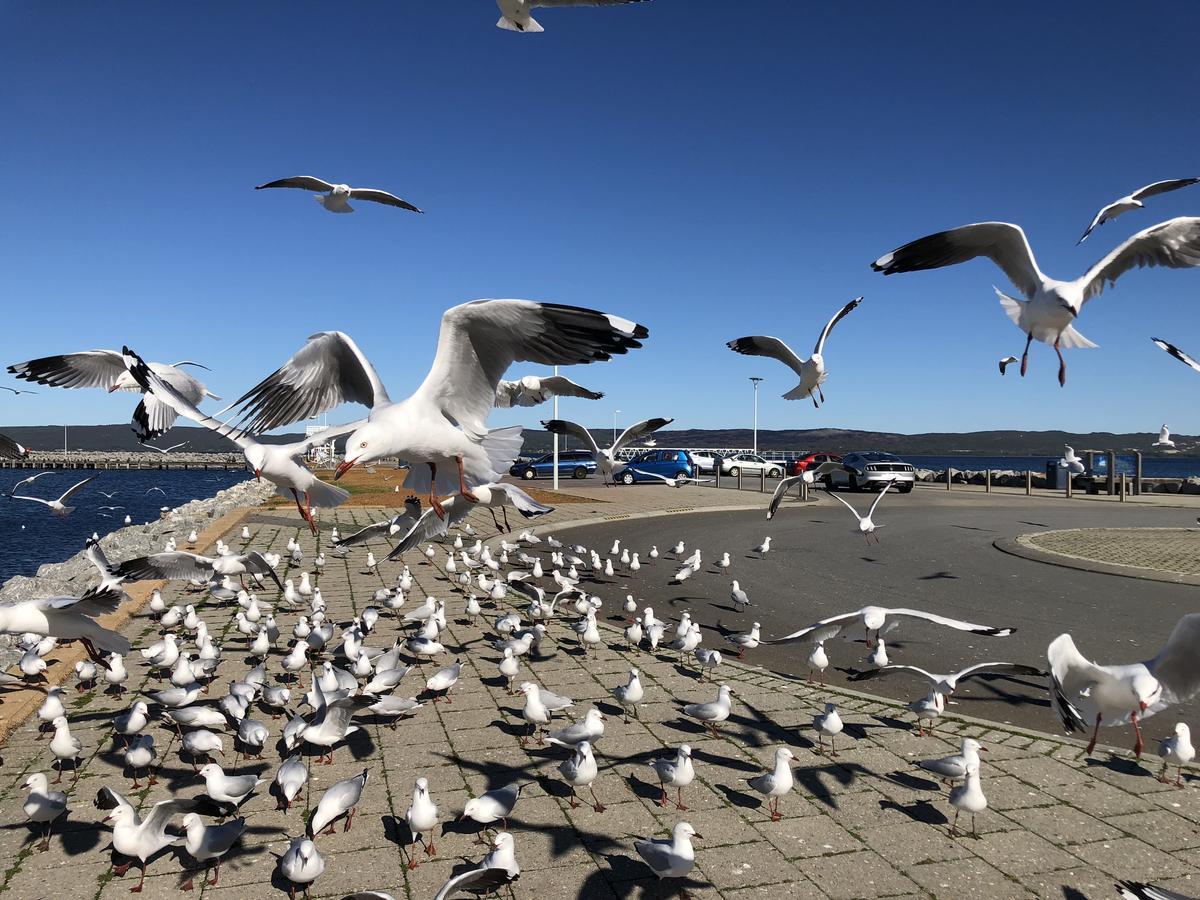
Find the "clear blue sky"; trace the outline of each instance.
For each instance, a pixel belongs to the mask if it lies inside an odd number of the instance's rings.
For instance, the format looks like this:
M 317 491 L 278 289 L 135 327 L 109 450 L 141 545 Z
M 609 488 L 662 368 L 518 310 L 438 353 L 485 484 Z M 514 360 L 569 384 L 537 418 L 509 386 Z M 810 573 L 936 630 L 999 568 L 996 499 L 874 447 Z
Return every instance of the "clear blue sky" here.
M 1045 272 L 1072 278 L 1135 229 L 1200 209 L 1200 186 L 1168 196 L 1101 229 L 1080 249 L 1074 243 L 1098 206 L 1154 179 L 1200 175 L 1193 64 L 1200 6 L 1167 3 L 1149 29 L 1122 4 L 827 4 L 664 0 L 623 8 L 542 11 L 543 35 L 501 32 L 492 0 L 383 3 L 0 3 L 0 157 L 4 317 L 0 361 L 127 343 L 152 360 L 196 359 L 211 366 L 210 387 L 231 399 L 285 359 L 313 330 L 344 329 L 373 357 L 395 398 L 417 386 L 430 362 L 440 311 L 470 298 L 523 297 L 596 307 L 643 321 L 652 334 L 644 349 L 612 363 L 567 372 L 609 397 L 563 403 L 562 414 L 596 427 L 661 414 L 686 427 L 749 426 L 752 375 L 762 375 L 761 427 L 857 427 L 909 431 L 999 428 L 1150 431 L 1166 420 L 1179 432 L 1198 432 L 1197 376 L 1152 347 L 1154 334 L 1200 354 L 1200 272 L 1135 271 L 1086 309 L 1078 328 L 1101 349 L 1068 353 L 1069 385 L 1057 388 L 1053 350 L 1035 344 L 1029 378 L 997 376 L 995 359 L 1021 350 L 1023 337 L 1002 314 L 990 286 L 1009 287 L 990 262 L 884 279 L 867 264 L 907 239 L 968 222 L 1001 218 L 1024 226 Z M 733 355 L 722 343 L 741 334 L 778 334 L 806 356 L 823 321 L 856 294 L 867 297 L 830 340 L 825 407 L 779 399 L 796 381 L 780 364 Z M 127 396 L 45 389 L 38 397 L 0 398 L 0 424 L 124 422 L 135 401 Z M 390 190 L 428 210 L 425 217 L 363 203 L 351 216 L 329 215 L 299 191 L 253 192 L 252 185 L 296 173 Z M 535 424 L 550 407 L 494 415 L 494 424 Z

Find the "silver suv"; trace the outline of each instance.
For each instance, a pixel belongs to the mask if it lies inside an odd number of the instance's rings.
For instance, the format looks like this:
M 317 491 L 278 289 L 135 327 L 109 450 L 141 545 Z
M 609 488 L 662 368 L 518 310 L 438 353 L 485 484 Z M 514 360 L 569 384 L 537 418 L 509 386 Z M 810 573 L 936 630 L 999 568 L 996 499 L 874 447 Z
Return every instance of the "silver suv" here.
M 741 473 L 751 473 L 756 475 L 761 471 L 765 471 L 768 478 L 781 478 L 783 474 L 783 465 L 778 462 L 773 462 L 753 453 L 741 453 L 726 457 L 721 460 L 721 470 L 723 474 L 735 477 Z
M 842 457 L 844 469 L 831 472 L 828 476 L 830 487 L 844 486 L 853 491 L 868 490 L 881 490 L 888 482 L 896 482 L 893 489 L 906 494 L 912 490 L 916 480 L 914 467 L 893 454 L 879 451 L 850 452 Z

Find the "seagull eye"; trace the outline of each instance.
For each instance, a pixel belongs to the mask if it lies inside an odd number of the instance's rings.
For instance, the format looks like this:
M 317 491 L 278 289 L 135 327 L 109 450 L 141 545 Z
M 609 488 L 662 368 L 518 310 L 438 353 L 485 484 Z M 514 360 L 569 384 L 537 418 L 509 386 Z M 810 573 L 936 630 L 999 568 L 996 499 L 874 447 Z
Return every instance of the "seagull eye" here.
M 367 447 L 367 443 L 368 442 L 364 441 L 360 443 L 360 448 L 363 448 Z

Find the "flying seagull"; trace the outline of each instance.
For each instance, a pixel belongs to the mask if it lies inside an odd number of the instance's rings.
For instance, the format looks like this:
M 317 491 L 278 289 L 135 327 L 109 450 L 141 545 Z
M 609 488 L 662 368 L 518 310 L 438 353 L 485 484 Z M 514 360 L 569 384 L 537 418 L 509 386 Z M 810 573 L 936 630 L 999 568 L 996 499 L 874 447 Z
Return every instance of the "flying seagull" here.
M 800 377 L 800 383 L 790 391 L 782 395 L 784 399 L 793 400 L 809 397 L 817 409 L 825 399 L 820 387 L 828 378 L 823 357 L 824 345 L 833 327 L 843 318 L 860 305 L 863 298 L 860 296 L 845 304 L 826 324 L 817 341 L 810 359 L 802 360 L 780 339 L 768 336 L 748 336 L 729 341 L 726 346 L 735 352 L 747 355 L 771 357 L 784 363 Z
M 1174 345 L 1170 343 L 1157 338 L 1152 338 L 1152 342 L 1157 346 L 1181 362 L 1200 373 L 1200 364 L 1187 354 Z
M 548 432 L 557 434 L 574 436 L 584 444 L 584 449 L 590 451 L 600 470 L 605 484 L 609 483 L 617 472 L 624 468 L 625 464 L 617 461 L 616 455 L 624 447 L 647 436 L 671 423 L 674 419 L 660 418 L 651 418 L 637 423 L 624 430 L 608 448 L 600 448 L 588 430 L 575 422 L 555 419 L 541 422 Z
M 18 459 L 27 458 L 30 454 L 29 450 L 14 440 L 7 436 L 0 434 L 0 458 L 7 459 Z
M 1154 448 L 1175 449 L 1175 442 L 1171 439 L 1169 427 L 1164 423 L 1161 428 L 1159 433 L 1158 440 L 1152 445 Z
M 870 267 L 884 275 L 945 267 L 983 256 L 992 259 L 1024 296 L 1024 301 L 996 292 L 1007 317 L 1028 336 L 1021 362 L 1021 375 L 1025 376 L 1030 342 L 1036 339 L 1053 345 L 1060 361 L 1059 384 L 1065 386 L 1066 370 L 1060 347 L 1095 347 L 1075 329 L 1073 324 L 1087 302 L 1131 269 L 1147 266 L 1186 268 L 1200 266 L 1200 217 L 1180 217 L 1149 227 L 1126 240 L 1077 279 L 1063 282 L 1049 277 L 1039 269 L 1025 234 L 1019 226 L 1001 221 L 972 224 L 917 239 L 877 259 Z
M 161 448 L 144 442 L 139 441 L 140 445 L 150 450 L 153 450 L 165 455 L 174 450 L 178 449 L 187 445 L 190 441 L 185 441 L 165 448 Z
M 592 391 L 562 376 L 539 377 L 527 375 L 515 380 L 501 380 L 497 385 L 495 401 L 495 408 L 529 407 L 538 405 L 556 396 L 585 398 L 591 400 L 597 400 L 604 397 L 603 392 Z
M 496 25 L 500 29 L 526 33 L 540 33 L 545 30 L 532 16 L 532 10 L 536 8 L 553 8 L 587 6 L 612 6 L 635 2 L 643 2 L 643 0 L 497 0 L 497 5 L 502 14 Z
M 1006 370 L 1009 365 L 1018 361 L 1016 357 L 1009 355 L 999 360 L 998 363 L 999 371 L 1002 376 L 1006 374 Z
M 791 476 L 781 479 L 774 492 L 768 507 L 767 516 L 768 520 L 772 519 L 778 510 L 786 493 L 795 485 L 802 482 L 811 485 L 832 471 L 847 470 L 841 462 L 827 461 L 807 468 L 799 475 Z
M 914 673 L 930 681 L 935 691 L 947 696 L 953 694 L 960 682 L 972 677 L 991 674 L 1006 674 L 1036 677 L 1045 677 L 1048 673 L 1038 667 L 1010 662 L 987 662 L 970 666 L 957 672 L 946 674 L 933 673 L 919 667 L 910 665 L 885 665 L 879 668 L 862 671 L 852 676 L 851 681 L 867 680 L 900 672 Z
M 60 517 L 67 517 L 74 511 L 75 507 L 66 505 L 69 500 L 85 486 L 97 476 L 91 476 L 72 486 L 58 498 L 54 500 L 46 500 L 41 498 L 24 495 L 10 495 L 11 499 L 31 501 L 45 505 L 56 515 Z
M 869 606 L 861 609 L 828 617 L 780 638 L 762 642 L 771 644 L 799 640 L 816 630 L 832 624 L 861 620 L 866 629 L 868 644 L 873 644 L 873 634 L 878 635 L 890 621 L 900 616 L 921 619 L 940 625 L 985 636 L 1001 637 L 1011 635 L 1017 629 L 1008 627 L 1002 628 L 976 624 L 937 615 L 914 609 L 902 608 L 887 608 L 876 606 Z
M 488 430 L 485 423 L 494 406 L 497 384 L 512 362 L 527 361 L 543 365 L 568 365 L 604 361 L 639 347 L 649 331 L 633 321 L 589 309 L 523 300 L 480 300 L 455 306 L 443 313 L 435 358 L 424 383 L 410 396 L 394 403 L 372 364 L 349 336 L 341 332 L 315 333 L 291 359 L 235 402 L 242 414 L 240 426 L 256 433 L 311 417 L 346 401 L 368 406 L 369 418 L 347 439 L 345 459 L 336 469 L 335 480 L 357 465 L 395 455 L 413 465 L 406 483 L 413 492 L 429 491 L 430 506 L 440 518 L 446 513 L 436 494 L 456 492 L 473 501 L 472 486 L 498 481 L 511 465 L 521 445 L 521 427 Z
M 352 199 L 376 202 L 420 213 L 422 210 L 395 195 L 378 189 L 354 188 L 345 184 L 332 184 L 312 176 L 294 176 L 256 186 L 255 190 L 274 188 L 296 188 L 316 192 L 313 197 L 327 210 L 334 213 L 350 213 L 354 211 L 348 201 Z
M 873 535 L 879 544 L 878 536 L 874 534 L 878 527 L 885 527 L 881 525 L 876 525 L 872 519 L 875 510 L 887 492 L 896 482 L 894 480 L 886 483 L 873 502 L 865 515 L 860 515 L 850 503 L 832 491 L 828 491 L 829 495 L 843 504 L 857 520 L 859 530 L 864 536 L 868 544 Z
M 1145 207 L 1141 201 L 1149 197 L 1183 188 L 1200 182 L 1200 178 L 1184 178 L 1160 181 L 1147 185 L 1128 195 L 1108 204 L 1097 213 L 1077 243 L 1081 244 L 1095 228 L 1131 210 Z
M 12 392 L 15 396 L 19 396 L 23 394 L 29 394 L 36 395 L 38 392 L 28 390 L 18 389 L 8 386 L 0 385 L 0 389 Z
M 7 370 L 18 378 L 48 386 L 68 388 L 102 388 L 110 392 L 125 391 L 146 393 L 128 371 L 121 353 L 111 350 L 91 350 L 40 358 L 10 365 Z M 134 411 L 131 424 L 139 442 L 152 440 L 171 428 L 178 413 L 155 396 L 145 396 Z M 148 364 L 153 373 L 174 388 L 192 404 L 199 404 L 206 396 L 214 400 L 222 399 L 208 390 L 204 384 L 182 370 L 181 366 L 207 367 L 193 361 L 182 361 L 169 365 L 153 362 Z

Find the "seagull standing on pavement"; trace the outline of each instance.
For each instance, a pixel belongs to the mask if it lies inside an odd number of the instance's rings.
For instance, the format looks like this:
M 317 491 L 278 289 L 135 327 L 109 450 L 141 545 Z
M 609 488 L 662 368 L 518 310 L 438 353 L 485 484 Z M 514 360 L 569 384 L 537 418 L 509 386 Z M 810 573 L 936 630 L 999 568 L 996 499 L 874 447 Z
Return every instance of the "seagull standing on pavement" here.
M 437 806 L 430 797 L 427 778 L 419 777 L 416 781 L 410 805 L 406 812 L 406 820 L 412 836 L 412 841 L 409 846 L 409 870 L 414 870 L 418 864 L 412 851 L 413 847 L 419 840 L 422 844 L 426 855 L 431 856 L 437 852 L 434 843 L 434 832 L 440 820 Z M 426 844 L 423 835 L 429 833 L 429 840 Z
M 1025 297 L 1023 301 L 996 291 L 1006 315 L 1028 336 L 1021 362 L 1021 376 L 1026 374 L 1029 346 L 1034 339 L 1053 345 L 1060 360 L 1058 383 L 1065 386 L 1066 370 L 1060 347 L 1095 347 L 1073 327 L 1085 304 L 1128 271 L 1145 266 L 1188 268 L 1200 265 L 1200 217 L 1179 217 L 1153 226 L 1133 235 L 1075 280 L 1061 281 L 1045 275 L 1038 267 L 1023 229 L 1015 225 L 998 221 L 972 224 L 917 239 L 877 259 L 871 267 L 885 275 L 944 267 L 984 256 L 992 260 Z
M 688 807 L 683 803 L 682 789 L 691 784 L 695 777 L 691 747 L 683 743 L 677 750 L 673 757 L 665 757 L 651 761 L 648 765 L 654 770 L 659 780 L 662 793 L 657 803 L 664 808 L 669 804 L 667 787 L 675 787 L 677 791 L 676 808 L 680 811 L 687 811 Z
M 776 750 L 773 770 L 746 780 L 752 790 L 770 799 L 768 809 L 772 821 L 779 821 L 782 817 L 779 808 L 779 801 L 793 789 L 794 781 L 791 764 L 795 757 L 791 750 L 782 746 Z
M 802 360 L 780 339 L 768 336 L 746 336 L 727 342 L 726 346 L 735 352 L 746 355 L 771 357 L 783 363 L 795 372 L 800 378 L 799 384 L 782 396 L 788 400 L 810 398 L 817 409 L 825 400 L 821 387 L 828 377 L 823 356 L 825 343 L 834 326 L 843 318 L 860 305 L 863 298 L 860 296 L 845 304 L 827 323 L 819 336 L 811 356 L 806 360 Z
M 977 836 L 975 817 L 987 808 L 987 800 L 981 788 L 979 763 L 972 763 L 967 765 L 964 783 L 953 788 L 949 795 L 949 801 L 956 811 L 949 832 L 951 836 L 958 836 L 957 823 L 959 814 L 964 811 L 971 813 L 972 825 L 972 836 Z
M 360 799 L 369 777 L 369 770 L 364 768 L 358 775 L 334 783 L 323 794 L 308 824 L 308 833 L 311 838 L 323 833 L 334 834 L 333 823 L 342 816 L 346 816 L 343 832 L 349 832 Z
M 674 826 L 671 839 L 641 839 L 634 842 L 634 848 L 659 879 L 679 879 L 686 878 L 694 868 L 695 856 L 691 840 L 702 837 L 688 822 L 679 822 Z M 686 891 L 680 889 L 681 900 L 689 896 Z
M 1178 787 L 1182 787 L 1182 768 L 1195 760 L 1196 752 L 1191 742 L 1189 725 L 1181 722 L 1175 725 L 1174 734 L 1160 743 L 1158 751 L 1159 755 L 1163 760 L 1163 768 L 1159 776 L 1159 782 L 1170 783 L 1167 778 L 1168 765 L 1177 765 L 1177 778 L 1174 784 Z
M 48 849 L 53 823 L 66 814 L 68 802 L 67 795 L 63 792 L 50 790 L 48 780 L 45 774 L 38 772 L 28 776 L 22 786 L 28 792 L 21 808 L 28 821 L 36 825 L 46 825 L 44 839 L 37 849 L 44 851 Z

